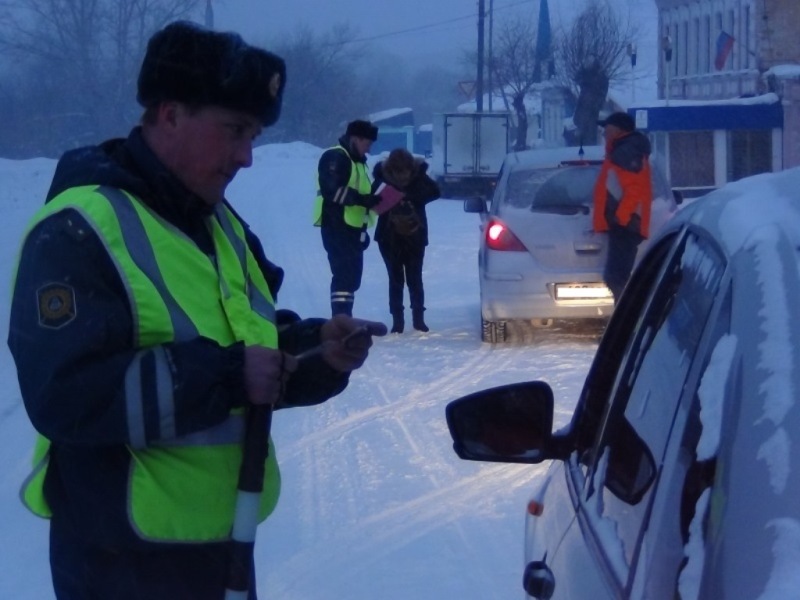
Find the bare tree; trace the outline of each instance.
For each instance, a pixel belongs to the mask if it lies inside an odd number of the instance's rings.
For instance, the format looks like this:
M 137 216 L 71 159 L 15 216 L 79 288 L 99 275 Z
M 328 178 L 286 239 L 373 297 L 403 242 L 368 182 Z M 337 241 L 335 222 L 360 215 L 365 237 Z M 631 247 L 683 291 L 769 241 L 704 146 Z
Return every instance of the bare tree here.
M 517 126 L 514 150 L 524 150 L 527 146 L 528 115 L 525 103 L 525 98 L 535 83 L 539 82 L 539 74 L 541 70 L 540 60 L 537 55 L 536 32 L 535 21 L 531 18 L 523 19 L 513 18 L 500 23 L 494 36 L 495 40 L 491 67 L 494 81 L 502 91 L 503 96 L 510 95 L 512 107 L 516 116 Z
M 622 76 L 622 69 L 627 57 L 627 45 L 635 39 L 635 31 L 630 24 L 622 19 L 606 0 L 591 0 L 586 7 L 573 22 L 571 28 L 561 35 L 561 40 L 557 47 L 560 69 L 572 87 L 576 88 L 577 104 L 573 119 L 577 129 L 578 140 L 582 143 L 594 143 L 597 137 L 597 121 L 599 113 L 607 97 L 610 83 Z
M 38 156 L 56 157 L 66 149 L 126 134 L 142 113 L 135 100 L 136 76 L 150 34 L 168 22 L 180 18 L 202 17 L 203 0 L 0 0 L 0 55 L 14 62 L 0 73 L 0 113 L 10 117 L 0 139 L 0 156 L 15 158 Z M 426 114 L 441 112 L 458 102 L 457 76 L 437 67 L 421 73 L 401 66 L 402 60 L 383 60 L 378 67 L 371 50 L 349 25 L 337 25 L 320 34 L 303 27 L 288 37 L 260 44 L 286 59 L 288 76 L 281 119 L 265 131 L 260 143 L 301 140 L 324 147 L 334 143 L 347 121 L 390 107 L 409 106 Z
M 55 154 L 67 147 L 89 142 L 105 136 L 122 134 L 137 121 L 138 111 L 135 101 L 135 78 L 148 39 L 153 32 L 172 20 L 190 17 L 197 9 L 201 0 L 0 0 L 0 50 L 5 57 L 11 58 L 26 83 L 19 88 L 27 93 L 21 100 L 26 104 L 27 129 L 35 129 L 44 154 Z
M 328 33 L 316 34 L 307 27 L 301 27 L 288 39 L 275 45 L 274 49 L 287 63 L 287 84 L 283 102 L 281 118 L 276 125 L 265 131 L 265 140 L 282 142 L 300 140 L 323 146 L 331 145 L 343 132 L 342 123 L 365 115 L 368 111 L 367 95 L 357 72 L 362 49 L 349 42 L 356 37 L 350 25 L 335 25 Z
M 431 65 L 414 72 L 408 85 L 400 96 L 404 100 L 400 106 L 411 106 L 414 110 L 415 117 L 418 123 L 431 123 L 433 114 L 449 111 L 462 101 L 459 91 L 454 83 L 459 80 L 458 73 L 438 65 Z

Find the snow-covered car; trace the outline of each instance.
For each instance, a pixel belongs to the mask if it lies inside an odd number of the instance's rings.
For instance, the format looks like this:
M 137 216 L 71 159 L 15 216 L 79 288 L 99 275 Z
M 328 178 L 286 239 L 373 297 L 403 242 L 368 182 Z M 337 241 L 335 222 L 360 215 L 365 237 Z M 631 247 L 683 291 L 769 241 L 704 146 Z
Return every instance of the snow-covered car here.
M 556 319 L 608 318 L 614 309 L 613 296 L 603 281 L 602 274 L 607 254 L 607 234 L 593 232 L 592 221 L 593 188 L 602 164 L 604 149 L 600 146 L 530 150 L 507 154 L 489 208 L 481 197 L 466 199 L 464 211 L 481 214 L 481 236 L 478 256 L 481 305 L 481 332 L 483 341 L 494 343 L 505 341 L 513 328 L 528 322 L 541 326 L 548 326 Z M 651 233 L 656 232 L 676 211 L 675 198 L 656 160 L 652 165 L 654 197 L 651 216 Z
M 800 296 L 800 167 L 783 173 L 762 175 L 731 184 L 683 208 L 659 233 L 638 265 L 604 333 L 569 425 L 553 432 L 554 400 L 550 385 L 539 380 L 476 392 L 448 404 L 446 414 L 456 453 L 463 459 L 531 464 L 552 460 L 547 472 L 539 477 L 527 510 L 524 590 L 536 599 L 776 599 L 800 597 L 800 317 L 796 302 Z

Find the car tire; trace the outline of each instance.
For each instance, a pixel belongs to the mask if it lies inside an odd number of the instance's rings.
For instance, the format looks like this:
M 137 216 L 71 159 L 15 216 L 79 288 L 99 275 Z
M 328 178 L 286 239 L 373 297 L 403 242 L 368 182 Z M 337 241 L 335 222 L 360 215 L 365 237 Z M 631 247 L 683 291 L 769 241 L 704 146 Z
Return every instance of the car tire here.
M 502 321 L 496 322 L 492 321 L 488 321 L 482 318 L 481 320 L 482 334 L 482 341 L 490 343 L 500 343 L 506 341 L 506 322 Z

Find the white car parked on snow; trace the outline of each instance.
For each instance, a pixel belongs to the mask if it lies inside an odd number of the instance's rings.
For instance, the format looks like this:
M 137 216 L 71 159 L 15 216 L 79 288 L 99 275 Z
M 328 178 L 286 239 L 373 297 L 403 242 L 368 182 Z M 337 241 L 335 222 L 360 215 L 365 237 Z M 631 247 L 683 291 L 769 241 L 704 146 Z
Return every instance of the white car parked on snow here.
M 594 232 L 592 224 L 593 190 L 601 168 L 604 152 L 601 146 L 533 149 L 506 155 L 489 208 L 482 198 L 470 198 L 464 202 L 465 212 L 480 213 L 481 219 L 478 270 L 481 300 L 481 333 L 483 341 L 494 343 L 505 341 L 527 322 L 540 326 L 552 324 L 553 319 L 608 319 L 614 308 L 614 298 L 601 278 L 607 255 L 607 234 Z M 654 157 L 651 161 L 653 197 L 650 231 L 653 235 L 670 219 L 677 209 L 675 196 L 663 174 L 658 160 Z M 648 245 L 647 241 L 640 246 L 640 255 Z
M 786 599 L 800 596 L 800 308 L 800 169 L 758 176 L 728 185 L 685 207 L 659 232 L 636 269 L 600 343 L 570 424 L 553 433 L 553 392 L 545 382 L 528 382 L 482 391 L 449 403 L 446 413 L 456 452 L 463 459 L 523 463 L 553 462 L 528 505 L 524 586 L 530 596 L 540 599 Z

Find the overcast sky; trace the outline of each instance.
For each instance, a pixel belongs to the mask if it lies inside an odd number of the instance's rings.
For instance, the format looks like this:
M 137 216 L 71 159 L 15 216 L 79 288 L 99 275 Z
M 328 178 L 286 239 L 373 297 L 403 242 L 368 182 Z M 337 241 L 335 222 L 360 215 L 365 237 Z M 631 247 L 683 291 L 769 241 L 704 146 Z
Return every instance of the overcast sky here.
M 216 29 L 236 29 L 247 39 L 254 42 L 263 40 L 262 35 L 281 37 L 306 25 L 319 32 L 326 32 L 335 25 L 347 23 L 359 32 L 358 39 L 399 54 L 416 57 L 445 54 L 452 58 L 463 48 L 471 48 L 477 45 L 477 0 L 404 0 L 400 2 L 388 2 L 373 0 L 278 0 L 214 0 Z M 527 5 L 528 10 L 538 5 L 538 0 L 504 0 L 508 3 Z M 498 6 L 503 0 L 496 0 Z
M 282 39 L 305 26 L 318 33 L 328 33 L 333 26 L 346 23 L 352 25 L 358 33 L 356 41 L 363 42 L 368 53 L 384 51 L 406 59 L 409 64 L 434 64 L 455 70 L 467 69 L 463 59 L 466 52 L 477 50 L 478 26 L 478 0 L 407 0 L 392 2 L 379 0 L 211 0 L 215 10 L 215 29 L 238 31 L 250 42 L 269 48 L 272 40 Z M 654 0 L 610 0 L 622 19 L 630 18 L 632 25 L 638 29 L 638 59 L 636 68 L 616 82 L 611 94 L 625 106 L 657 98 L 655 82 L 657 54 L 657 9 Z M 540 0 L 483 0 L 487 14 L 491 7 L 495 26 L 513 17 L 538 19 Z M 549 0 L 549 9 L 554 33 L 569 25 L 574 17 L 586 6 L 587 0 Z M 489 22 L 487 15 L 485 44 L 488 52 Z M 635 86 L 631 84 L 630 76 L 635 77 Z
M 215 10 L 215 28 L 222 30 L 236 30 L 252 43 L 265 43 L 264 36 L 281 37 L 306 25 L 319 32 L 328 32 L 333 25 L 347 23 L 358 29 L 360 40 L 416 60 L 421 60 L 427 57 L 440 63 L 457 60 L 464 50 L 477 48 L 478 0 L 405 0 L 393 2 L 381 0 L 212 0 Z M 497 23 L 512 15 L 537 17 L 539 8 L 539 0 L 484 0 L 485 10 L 493 8 L 494 22 Z M 562 22 L 567 21 L 585 4 L 585 0 L 549 0 L 549 7 L 554 30 Z M 650 24 L 656 16 L 655 0 L 611 0 L 626 13 L 630 7 L 635 18 Z

